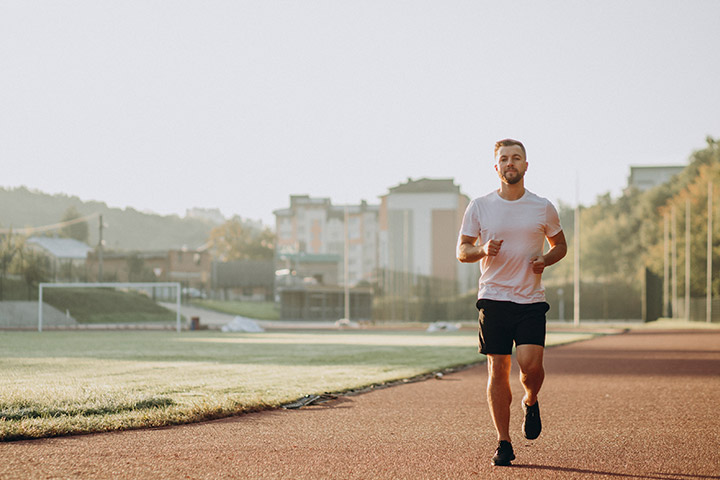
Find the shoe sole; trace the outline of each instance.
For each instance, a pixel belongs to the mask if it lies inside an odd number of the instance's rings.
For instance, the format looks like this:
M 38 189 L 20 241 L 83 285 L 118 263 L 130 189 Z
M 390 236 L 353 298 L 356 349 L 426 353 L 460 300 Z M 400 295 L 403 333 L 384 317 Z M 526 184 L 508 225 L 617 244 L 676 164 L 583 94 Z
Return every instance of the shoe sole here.
M 512 458 L 505 462 L 496 461 L 495 458 L 491 459 L 491 465 L 496 466 L 511 466 L 511 462 L 516 458 L 514 454 L 513 454 Z

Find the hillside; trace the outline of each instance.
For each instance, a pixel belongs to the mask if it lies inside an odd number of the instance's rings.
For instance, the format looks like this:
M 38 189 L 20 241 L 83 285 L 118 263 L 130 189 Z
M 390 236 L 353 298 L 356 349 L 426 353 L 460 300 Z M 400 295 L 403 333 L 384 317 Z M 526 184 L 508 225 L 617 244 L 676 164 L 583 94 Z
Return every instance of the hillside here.
M 67 289 L 48 289 L 44 291 L 43 301 L 46 305 L 43 316 L 48 315 L 43 320 L 44 325 L 65 325 L 79 323 L 152 323 L 175 322 L 176 314 L 160 305 L 144 294 L 104 288 L 69 288 Z M 0 304 L 0 327 L 37 327 L 37 301 L 38 295 L 37 288 L 32 288 L 29 296 L 26 284 L 18 279 L 6 278 L 2 283 L 2 294 Z M 72 318 L 64 318 L 67 311 Z
M 143 213 L 131 208 L 122 209 L 108 207 L 104 202 L 90 201 L 83 201 L 77 197 L 65 195 L 52 195 L 21 187 L 9 189 L 0 188 L 0 228 L 17 228 L 48 225 L 60 222 L 67 209 L 73 205 L 82 215 L 101 214 L 107 227 L 103 232 L 106 248 L 110 250 L 161 250 L 184 247 L 194 248 L 206 243 L 210 231 L 214 225 L 207 221 L 191 218 L 181 218 L 175 215 L 167 216 Z M 90 234 L 90 245 L 96 245 L 98 241 L 99 225 L 97 218 L 93 218 L 88 223 Z

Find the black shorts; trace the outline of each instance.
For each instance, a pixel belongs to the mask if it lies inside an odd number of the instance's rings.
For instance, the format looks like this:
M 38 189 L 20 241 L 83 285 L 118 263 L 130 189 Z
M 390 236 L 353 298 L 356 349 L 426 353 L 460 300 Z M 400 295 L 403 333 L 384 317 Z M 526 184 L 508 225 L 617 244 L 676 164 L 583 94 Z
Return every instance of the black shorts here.
M 517 345 L 530 344 L 544 346 L 546 333 L 546 314 L 549 309 L 548 303 L 543 302 L 528 304 L 522 304 L 506 301 L 499 301 L 484 299 L 479 299 L 476 305 L 479 311 L 479 332 L 480 354 L 512 354 L 513 343 Z

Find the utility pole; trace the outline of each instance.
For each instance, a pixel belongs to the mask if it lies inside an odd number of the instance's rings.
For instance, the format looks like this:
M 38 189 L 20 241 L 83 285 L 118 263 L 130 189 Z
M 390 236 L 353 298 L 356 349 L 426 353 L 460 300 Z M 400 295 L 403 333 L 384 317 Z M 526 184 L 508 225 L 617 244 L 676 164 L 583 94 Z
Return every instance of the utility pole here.
M 690 216 L 691 208 L 689 196 L 686 200 L 685 225 L 685 320 L 690 321 L 690 303 L 691 299 L 690 290 L 691 262 L 690 235 Z
M 664 277 L 663 286 L 663 317 L 667 317 L 670 316 L 670 272 L 669 249 L 669 221 L 667 212 L 665 212 L 663 216 L 664 229 L 663 246 L 664 247 L 663 254 Z
M 348 207 L 346 203 L 344 210 L 344 318 L 349 321 L 350 319 L 350 304 L 349 281 L 349 224 L 348 226 L 349 220 Z
M 713 210 L 713 184 L 710 180 L 708 183 L 708 193 L 707 224 L 707 262 L 706 285 L 706 322 L 708 323 L 712 322 L 712 256 Z
M 574 291 L 573 293 L 574 299 L 573 322 L 575 326 L 579 326 L 580 320 L 580 212 L 579 203 L 577 203 L 575 208 L 574 219 Z
M 672 318 L 678 318 L 678 293 L 677 270 L 677 233 L 676 210 L 674 203 L 671 207 L 671 250 L 672 280 Z
M 99 215 L 99 230 L 98 253 L 98 282 L 103 282 L 103 219 L 102 215 Z
M 574 300 L 573 317 L 573 322 L 575 326 L 579 326 L 580 322 L 580 212 L 579 189 L 579 175 L 576 169 L 575 191 L 576 203 L 574 214 L 574 237 L 573 241 L 574 247 L 574 279 L 573 296 Z
M 408 322 L 410 317 L 409 306 L 410 293 L 409 282 L 409 237 L 408 233 L 409 227 L 409 210 L 405 209 L 403 212 L 403 256 L 404 294 L 404 320 Z

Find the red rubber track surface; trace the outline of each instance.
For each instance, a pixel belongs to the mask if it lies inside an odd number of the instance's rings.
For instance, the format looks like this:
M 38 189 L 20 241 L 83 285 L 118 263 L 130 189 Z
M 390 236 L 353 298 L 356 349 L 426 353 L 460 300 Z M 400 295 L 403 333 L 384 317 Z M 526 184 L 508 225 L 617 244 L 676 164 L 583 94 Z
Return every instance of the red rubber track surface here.
M 269 411 L 194 425 L 29 441 L 0 443 L 0 479 L 210 479 L 233 478 L 264 479 L 669 479 L 720 479 L 720 330 L 646 331 L 607 336 L 546 350 L 546 380 L 540 398 L 544 433 L 535 441 L 524 440 L 520 431 L 522 390 L 515 370 L 513 376 L 514 403 L 511 432 L 517 458 L 511 467 L 494 467 L 489 464 L 496 442 L 485 397 L 486 367 L 481 365 L 436 379 L 378 390 L 296 410 Z

